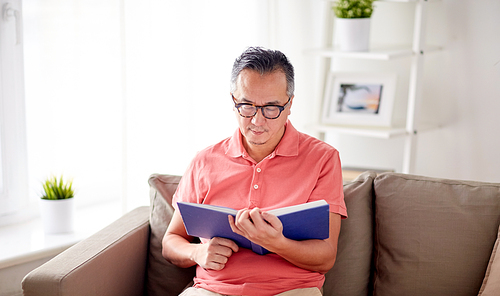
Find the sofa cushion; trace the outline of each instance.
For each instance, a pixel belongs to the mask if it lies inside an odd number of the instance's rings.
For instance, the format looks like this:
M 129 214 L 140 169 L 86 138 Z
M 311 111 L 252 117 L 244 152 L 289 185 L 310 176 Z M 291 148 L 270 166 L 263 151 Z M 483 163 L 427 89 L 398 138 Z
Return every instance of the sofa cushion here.
M 338 244 L 337 259 L 333 268 L 326 274 L 326 278 L 323 290 L 323 295 L 329 296 L 336 295 L 365 296 L 369 294 L 370 288 L 370 282 L 373 235 L 373 181 L 376 175 L 374 172 L 365 172 L 359 176 L 353 181 L 344 185 L 344 196 L 349 218 L 342 220 Z
M 173 213 L 173 209 L 171 203 L 173 195 L 181 178 L 180 176 L 154 174 L 149 177 L 150 191 L 150 225 L 151 229 L 147 271 L 146 288 L 148 295 L 178 295 L 193 278 L 195 273 L 195 267 L 186 269 L 177 267 L 164 259 L 162 255 L 162 240 L 168 226 Z
M 483 283 L 478 296 L 496 296 L 500 295 L 500 226 L 499 229 L 496 242 L 493 249 L 489 263 Z
M 483 280 L 500 222 L 500 184 L 447 180 L 392 173 L 385 173 L 378 176 L 374 181 L 375 197 L 375 256 L 374 295 L 401 295 L 425 296 L 430 295 L 477 295 Z

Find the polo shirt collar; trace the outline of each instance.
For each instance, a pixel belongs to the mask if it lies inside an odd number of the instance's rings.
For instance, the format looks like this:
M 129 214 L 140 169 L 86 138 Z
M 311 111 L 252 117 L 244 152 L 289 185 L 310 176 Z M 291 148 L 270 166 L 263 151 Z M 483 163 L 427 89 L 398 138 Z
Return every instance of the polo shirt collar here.
M 286 124 L 286 128 L 285 133 L 275 150 L 276 155 L 285 156 L 297 156 L 299 149 L 299 133 L 293 126 L 289 120 L 288 120 Z
M 273 154 L 283 156 L 297 156 L 299 148 L 299 133 L 293 126 L 288 119 L 285 125 L 285 133 L 280 142 L 273 153 Z M 239 128 L 237 128 L 232 137 L 229 139 L 228 144 L 226 151 L 226 155 L 233 157 L 243 157 L 248 154 L 242 144 L 242 135 Z

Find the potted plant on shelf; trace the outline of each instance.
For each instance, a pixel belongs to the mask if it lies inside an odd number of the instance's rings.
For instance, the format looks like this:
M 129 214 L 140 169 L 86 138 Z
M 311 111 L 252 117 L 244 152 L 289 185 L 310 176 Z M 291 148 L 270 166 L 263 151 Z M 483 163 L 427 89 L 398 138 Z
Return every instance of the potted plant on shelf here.
M 74 229 L 74 213 L 75 211 L 73 181 L 64 181 L 62 175 L 59 179 L 53 175 L 42 182 L 43 190 L 40 202 L 40 209 L 45 233 L 50 234 L 72 232 Z
M 332 8 L 336 17 L 336 33 L 338 43 L 341 51 L 367 51 L 369 47 L 370 24 L 370 20 L 374 7 L 373 2 L 376 0 L 336 0 Z

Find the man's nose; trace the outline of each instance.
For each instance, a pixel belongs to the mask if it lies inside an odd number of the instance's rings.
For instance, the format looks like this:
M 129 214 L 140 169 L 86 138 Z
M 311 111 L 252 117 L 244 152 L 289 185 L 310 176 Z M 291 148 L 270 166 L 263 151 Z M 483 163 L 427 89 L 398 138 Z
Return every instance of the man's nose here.
M 265 123 L 266 119 L 263 115 L 263 109 L 261 108 L 260 107 L 257 111 L 257 112 L 253 117 L 251 121 L 253 125 L 259 126 L 263 125 Z

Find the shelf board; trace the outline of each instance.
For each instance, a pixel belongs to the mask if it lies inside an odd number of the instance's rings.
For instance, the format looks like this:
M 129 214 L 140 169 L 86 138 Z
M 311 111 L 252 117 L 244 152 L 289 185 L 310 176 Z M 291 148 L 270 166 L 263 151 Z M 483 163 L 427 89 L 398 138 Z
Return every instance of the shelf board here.
M 414 53 L 410 46 L 396 46 L 392 47 L 384 47 L 380 48 L 374 47 L 368 51 L 362 52 L 349 52 L 341 51 L 335 48 L 331 47 L 306 50 L 306 54 L 316 55 L 318 56 L 334 58 L 350 58 L 359 59 L 382 60 L 390 60 L 398 58 L 410 57 L 414 55 Z M 435 46 L 427 46 L 426 52 L 433 52 L 441 50 L 441 47 Z
M 328 132 L 346 134 L 350 135 L 361 136 L 384 139 L 390 139 L 392 138 L 406 136 L 410 134 L 405 127 L 380 127 L 346 126 L 338 125 L 318 124 L 314 124 L 309 126 L 309 127 L 318 132 Z M 418 133 L 426 132 L 436 130 L 442 128 L 442 125 L 426 122 L 422 122 L 418 129 Z
M 396 128 L 388 128 L 366 127 L 357 127 L 345 126 L 323 125 L 319 124 L 313 126 L 313 129 L 319 132 L 330 132 L 346 134 L 359 136 L 363 136 L 377 138 L 388 139 L 401 136 L 404 136 L 408 134 L 404 127 Z

